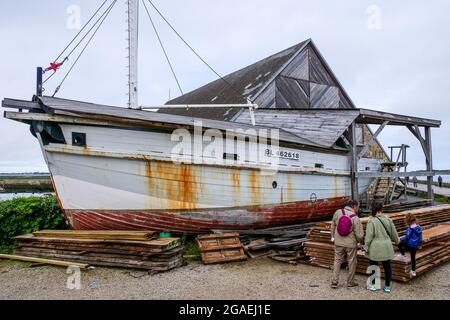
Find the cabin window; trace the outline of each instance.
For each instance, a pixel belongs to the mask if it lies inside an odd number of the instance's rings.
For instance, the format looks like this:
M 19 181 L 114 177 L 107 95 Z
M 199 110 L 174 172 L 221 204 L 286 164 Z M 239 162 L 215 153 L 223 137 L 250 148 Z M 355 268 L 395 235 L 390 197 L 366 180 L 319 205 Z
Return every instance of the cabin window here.
M 86 147 L 86 135 L 85 133 L 81 133 L 73 132 L 72 135 L 72 144 L 73 146 Z
M 277 182 L 275 181 L 273 181 L 272 185 L 273 189 L 276 189 L 278 186 Z
M 315 166 L 315 168 L 319 169 L 323 169 L 324 168 L 324 164 L 322 164 L 316 163 Z
M 232 160 L 237 161 L 239 159 L 238 154 L 236 154 L 224 153 L 223 155 L 223 159 L 226 160 Z
M 365 170 L 367 171 L 371 171 L 371 168 L 370 167 L 366 167 Z

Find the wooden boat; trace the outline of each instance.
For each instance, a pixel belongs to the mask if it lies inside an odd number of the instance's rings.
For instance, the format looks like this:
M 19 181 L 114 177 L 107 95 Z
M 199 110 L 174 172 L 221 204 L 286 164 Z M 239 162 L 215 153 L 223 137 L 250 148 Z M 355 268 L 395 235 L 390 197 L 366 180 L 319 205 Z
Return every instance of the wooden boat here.
M 7 118 L 31 124 L 32 132 L 37 136 L 49 168 L 56 193 L 69 223 L 75 229 L 103 229 L 126 230 L 142 229 L 200 233 L 215 229 L 230 229 L 259 228 L 324 219 L 346 203 L 351 193 L 348 150 L 338 147 L 328 149 L 281 129 L 280 136 L 279 156 L 275 156 L 279 162 L 275 172 L 265 172 L 268 168 L 265 163 L 228 159 L 222 163 L 195 163 L 184 157 L 180 163 L 173 161 L 172 152 L 178 142 L 171 139 L 173 129 L 180 128 L 192 129 L 193 122 L 202 120 L 204 129 L 228 130 L 234 126 L 244 129 L 258 129 L 265 128 L 240 123 L 201 119 L 114 107 L 102 106 L 55 98 L 39 97 L 33 102 L 5 100 L 4 107 L 30 108 L 29 112 L 5 112 Z M 361 165 L 374 171 L 379 170 L 381 159 L 361 159 Z M 295 113 L 318 117 L 320 110 L 306 110 L 285 112 L 291 119 Z M 360 180 L 360 193 L 366 189 L 371 180 Z M 252 149 L 250 139 L 245 141 L 245 149 Z M 346 115 L 351 119 L 355 117 L 355 113 L 351 112 Z M 262 115 L 271 111 L 260 110 Z M 321 111 L 327 115 L 331 111 Z M 257 122 L 260 113 L 256 112 Z
M 370 111 L 357 109 L 310 39 L 176 99 L 152 112 L 137 106 L 137 26 L 130 23 L 130 98 L 129 109 L 42 96 L 40 84 L 32 101 L 5 99 L 2 107 L 19 109 L 19 112 L 7 111 L 4 117 L 29 124 L 33 135 L 37 137 L 50 172 L 57 196 L 71 228 L 81 230 L 169 230 L 175 232 L 203 233 L 216 229 L 250 229 L 295 224 L 328 218 L 351 197 L 352 187 L 351 171 L 352 151 L 348 137 L 349 130 L 359 130 L 359 140 L 352 143 L 362 147 L 371 141 L 358 163 L 359 170 L 372 172 L 380 171 L 380 164 L 388 158 L 379 143 L 373 141 L 371 132 L 361 119 L 382 119 Z M 213 157 L 205 151 L 212 144 L 211 131 L 224 136 L 228 130 L 234 133 L 222 142 L 224 149 Z M 192 135 L 192 149 L 179 156 L 179 140 L 173 139 L 176 129 Z M 372 182 L 372 178 L 361 178 L 355 192 L 363 193 Z M 200 153 L 196 152 L 196 136 L 200 136 Z M 135 0 L 129 0 L 131 8 L 137 5 Z M 269 134 L 269 143 L 265 143 L 264 134 Z M 137 14 L 132 8 L 128 14 Z

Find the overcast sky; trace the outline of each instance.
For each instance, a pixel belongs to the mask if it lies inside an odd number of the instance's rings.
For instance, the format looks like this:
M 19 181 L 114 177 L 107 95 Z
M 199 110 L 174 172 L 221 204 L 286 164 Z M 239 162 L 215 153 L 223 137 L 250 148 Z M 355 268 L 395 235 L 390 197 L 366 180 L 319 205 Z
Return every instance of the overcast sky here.
M 381 1 L 349 0 L 343 1 L 261 0 L 153 0 L 177 29 L 221 75 L 229 73 L 311 37 L 357 106 L 397 113 L 442 120 L 442 127 L 432 131 L 435 169 L 450 169 L 450 33 L 450 0 L 423 1 L 391 0 Z M 0 100 L 5 97 L 31 99 L 35 89 L 35 66 L 45 66 L 54 59 L 77 32 L 73 27 L 74 15 L 67 12 L 74 5 L 81 9 L 81 22 L 85 23 L 103 0 L 42 0 L 38 1 L 20 0 L 11 1 L 1 0 L 0 8 Z M 58 96 L 120 106 L 126 106 L 126 63 L 125 0 L 119 0 L 108 19 L 62 88 Z M 172 98 L 179 92 L 156 40 L 148 19 L 141 9 L 140 46 L 140 103 L 147 105 L 162 104 L 168 100 L 170 90 Z M 47 171 L 37 143 L 26 126 L 0 118 L 0 172 Z M 214 75 L 192 55 L 158 18 L 153 14 L 184 90 L 189 91 L 215 79 Z M 410 144 L 409 159 L 412 169 L 424 169 L 424 156 L 418 143 L 405 128 L 388 128 L 380 137 L 385 147 L 405 143 Z M 45 85 L 46 94 L 51 94 L 67 69 L 67 67 Z

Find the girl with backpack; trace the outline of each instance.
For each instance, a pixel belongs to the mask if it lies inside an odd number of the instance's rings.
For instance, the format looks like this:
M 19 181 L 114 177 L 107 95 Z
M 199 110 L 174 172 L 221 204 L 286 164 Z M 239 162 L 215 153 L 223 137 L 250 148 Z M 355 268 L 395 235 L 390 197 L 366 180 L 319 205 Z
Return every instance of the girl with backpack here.
M 409 250 L 411 257 L 411 268 L 410 275 L 415 278 L 416 274 L 416 253 L 419 248 L 422 244 L 422 227 L 417 224 L 417 220 L 415 216 L 408 213 L 405 218 L 407 225 L 409 226 L 406 232 L 405 236 L 402 237 L 398 246 L 402 258 L 405 259 L 405 249 Z
M 398 244 L 400 241 L 394 224 L 392 220 L 383 214 L 383 203 L 375 203 L 372 207 L 372 216 L 368 222 L 366 228 L 365 242 L 364 249 L 368 254 L 371 266 L 378 266 L 379 262 L 382 263 L 385 275 L 385 283 L 384 292 L 389 293 L 391 292 L 392 269 L 391 262 L 394 256 L 394 251 L 392 243 Z M 367 286 L 367 290 L 376 291 L 379 289 L 372 283 Z M 372 274 L 376 273 L 374 270 Z

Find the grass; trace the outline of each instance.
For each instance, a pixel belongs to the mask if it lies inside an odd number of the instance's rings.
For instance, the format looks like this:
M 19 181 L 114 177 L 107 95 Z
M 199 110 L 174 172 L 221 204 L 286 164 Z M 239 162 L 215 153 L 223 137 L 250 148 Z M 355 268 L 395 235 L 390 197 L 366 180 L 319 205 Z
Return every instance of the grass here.
M 445 197 L 439 196 L 435 196 L 435 200 L 436 202 L 445 203 L 449 203 L 450 205 L 450 199 L 449 199 Z
M 185 255 L 190 256 L 200 256 L 200 251 L 198 246 L 195 240 L 189 240 L 191 241 L 187 241 L 185 245 L 186 247 L 186 251 Z

